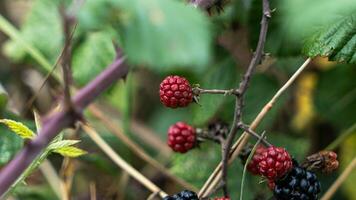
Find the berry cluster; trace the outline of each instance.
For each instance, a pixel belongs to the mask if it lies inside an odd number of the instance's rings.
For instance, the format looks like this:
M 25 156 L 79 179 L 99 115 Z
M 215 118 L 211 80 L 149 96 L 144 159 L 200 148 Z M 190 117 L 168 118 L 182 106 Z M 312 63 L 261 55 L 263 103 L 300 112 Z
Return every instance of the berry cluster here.
M 196 193 L 188 190 L 184 190 L 180 192 L 176 194 L 175 194 L 172 196 L 166 196 L 166 197 L 162 199 L 165 200 L 199 200 Z
M 267 148 L 262 146 L 259 146 L 250 162 L 248 163 L 247 168 L 251 173 L 255 175 L 259 175 L 263 176 L 267 178 L 268 187 L 274 192 L 274 197 L 278 200 L 316 200 L 317 196 L 320 191 L 320 184 L 315 174 L 307 169 L 300 167 L 296 161 L 292 161 L 291 157 L 287 151 L 283 148 L 277 147 L 272 146 Z
M 178 122 L 169 127 L 168 132 L 168 142 L 167 140 L 168 145 L 172 148 L 172 150 L 177 152 L 184 153 L 191 149 L 195 146 L 196 140 L 196 136 L 195 129 L 191 126 L 188 125 L 183 122 Z
M 320 183 L 317 179 L 316 175 L 312 172 L 300 167 L 296 164 L 296 166 L 283 178 L 276 181 L 275 180 L 274 195 L 278 200 L 316 200 L 320 191 Z

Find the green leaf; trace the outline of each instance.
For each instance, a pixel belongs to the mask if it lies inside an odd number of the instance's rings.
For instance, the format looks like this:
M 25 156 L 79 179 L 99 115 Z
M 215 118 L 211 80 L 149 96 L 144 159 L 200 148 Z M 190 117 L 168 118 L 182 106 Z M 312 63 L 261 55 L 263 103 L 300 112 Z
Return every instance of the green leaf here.
M 61 18 L 59 12 L 58 6 L 61 1 L 57 0 L 47 1 L 49 0 L 36 0 L 33 4 L 30 12 L 24 24 L 22 25 L 20 34 L 17 38 L 21 37 L 21 40 L 12 41 L 6 45 L 7 50 L 6 52 L 7 56 L 21 60 L 25 58 L 26 54 L 24 53 L 26 48 L 21 41 L 23 41 L 31 45 L 35 48 L 39 50 L 51 63 L 54 63 L 62 48 L 64 36 L 63 35 Z
M 5 124 L 8 128 L 19 136 L 24 139 L 30 139 L 34 138 L 35 134 L 35 133 L 31 131 L 28 127 L 20 122 L 17 122 L 13 120 L 5 119 L 0 119 L 0 123 L 1 123 Z
M 211 69 L 202 79 L 200 86 L 205 89 L 232 89 L 238 85 L 235 84 L 238 76 L 235 65 L 234 61 L 230 58 L 226 58 L 222 61 L 216 64 L 215 68 Z M 215 95 L 205 94 L 200 96 L 199 105 L 194 105 L 193 110 L 193 116 L 194 116 L 193 120 L 194 124 L 199 125 L 205 124 L 208 121 L 216 114 L 227 99 L 232 97 L 231 96 Z
M 64 146 L 66 147 L 62 147 L 54 150 L 53 152 L 58 153 L 65 157 L 78 157 L 82 155 L 87 154 L 87 152 L 83 150 L 76 147 L 70 146 Z
M 324 28 L 317 33 L 307 41 L 304 47 L 303 52 L 310 57 L 321 56 L 325 56 L 329 57 L 329 60 L 341 62 L 356 63 L 356 15 L 354 14 L 342 19 L 338 22 Z
M 22 139 L 11 132 L 6 128 L 2 126 L 0 126 L 0 166 L 1 166 L 5 164 L 12 159 L 13 156 L 21 149 L 23 141 Z
M 204 66 L 208 63 L 210 55 L 210 47 L 211 37 L 208 20 L 199 9 L 196 9 L 182 2 L 170 0 L 122 0 L 118 2 L 123 10 L 117 11 L 121 13 L 121 27 L 119 30 L 122 36 L 122 43 L 124 51 L 127 55 L 130 62 L 136 64 L 145 64 L 154 69 L 162 70 L 163 67 L 182 66 L 189 67 L 194 66 L 193 70 L 198 71 L 202 70 Z
M 3 111 L 6 106 L 8 99 L 8 95 L 4 88 L 3 87 L 1 83 L 0 84 L 0 114 Z
M 62 141 L 58 141 L 50 144 L 47 148 L 50 150 L 51 150 L 62 149 L 60 148 L 71 146 L 80 142 L 80 140 L 60 140 Z
M 89 33 L 86 39 L 73 53 L 72 63 L 73 71 L 73 76 L 79 85 L 83 85 L 88 82 L 103 70 L 106 66 L 112 62 L 115 56 L 115 51 L 110 34 L 103 32 L 95 32 L 93 33 Z

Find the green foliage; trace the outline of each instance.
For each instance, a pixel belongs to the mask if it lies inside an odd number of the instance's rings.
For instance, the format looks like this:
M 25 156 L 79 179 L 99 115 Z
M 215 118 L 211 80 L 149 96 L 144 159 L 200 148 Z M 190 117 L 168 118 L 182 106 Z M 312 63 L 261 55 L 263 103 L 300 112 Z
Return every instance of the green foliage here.
M 121 34 L 123 47 L 130 61 L 135 64 L 146 64 L 154 69 L 164 70 L 162 67 L 175 66 L 184 66 L 189 67 L 193 64 L 195 71 L 201 71 L 209 59 L 210 55 L 210 40 L 209 25 L 207 19 L 199 10 L 187 5 L 183 2 L 162 0 L 120 0 L 122 10 L 119 11 L 121 15 L 121 27 L 119 30 Z
M 325 28 L 321 30 L 312 37 L 307 41 L 304 47 L 303 52 L 310 57 L 321 56 L 325 56 L 329 57 L 329 60 L 341 62 L 356 63 L 356 15 L 351 15 L 342 19 L 338 22 L 334 24 L 329 25 Z
M 111 35 L 105 32 L 92 32 L 87 35 L 85 40 L 77 47 L 73 53 L 72 62 L 73 72 L 73 76 L 79 85 L 84 85 L 92 79 L 104 69 L 108 65 L 111 63 L 115 56 L 115 51 L 114 47 L 112 43 Z
M 322 118 L 326 119 L 330 121 L 335 125 L 341 128 L 345 128 L 349 126 L 355 122 L 356 98 L 356 83 L 354 77 L 356 77 L 356 71 L 354 67 L 349 65 L 344 65 L 341 67 L 336 67 L 330 70 L 321 73 L 316 87 L 315 102 L 316 109 Z
M 58 6 L 61 1 L 57 0 L 48 1 L 46 0 L 36 0 L 32 6 L 32 8 L 29 14 L 26 19 L 25 23 L 22 25 L 20 34 L 23 40 L 32 45 L 42 53 L 53 64 L 60 52 L 63 45 L 63 39 L 62 24 L 59 12 Z M 17 41 L 11 41 L 7 46 L 8 51 L 6 51 L 8 56 L 17 60 L 21 60 L 25 58 L 26 54 L 26 50 L 22 44 Z
M 3 87 L 1 83 L 0 84 L 0 114 L 3 111 L 6 106 L 8 99 L 8 95 L 4 88 Z
M 263 107 L 273 96 L 276 93 L 280 86 L 276 80 L 272 78 L 262 74 L 255 74 L 252 79 L 250 85 L 249 89 L 248 89 L 246 94 L 244 111 L 243 118 L 244 122 L 249 123 L 254 119 Z M 270 111 L 268 115 L 261 123 L 260 127 L 262 127 L 265 129 L 272 126 L 273 121 L 276 117 L 280 108 L 282 108 L 283 104 L 285 101 L 284 97 L 281 97 L 278 101 L 273 107 Z
M 12 133 L 12 132 L 3 126 L 0 126 L 0 153 L 1 151 L 0 158 L 0 166 L 4 165 L 5 164 L 12 159 L 12 158 L 17 152 L 17 151 L 21 149 L 23 143 L 21 138 Z
M 214 65 L 217 65 L 210 69 L 208 73 L 201 78 L 200 86 L 205 89 L 211 89 L 222 88 L 231 89 L 237 86 L 236 78 L 238 76 L 235 64 L 232 58 L 226 58 Z M 198 125 L 202 125 L 206 123 L 221 109 L 222 105 L 226 102 L 227 98 L 234 98 L 230 96 L 214 95 L 205 94 L 201 96 L 199 100 L 199 105 L 193 105 L 193 116 L 194 116 L 193 120 L 194 124 Z

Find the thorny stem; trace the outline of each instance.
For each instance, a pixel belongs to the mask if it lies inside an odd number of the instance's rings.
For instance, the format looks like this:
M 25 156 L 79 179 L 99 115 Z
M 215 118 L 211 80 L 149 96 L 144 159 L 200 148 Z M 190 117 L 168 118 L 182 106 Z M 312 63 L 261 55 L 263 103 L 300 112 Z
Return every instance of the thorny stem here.
M 204 89 L 197 87 L 196 87 L 192 89 L 194 94 L 196 95 L 203 94 L 223 94 L 224 96 L 229 95 L 238 95 L 239 93 L 239 91 L 235 89 L 226 90 L 218 89 Z
M 269 4 L 269 0 L 263 0 L 263 9 L 262 14 L 261 27 L 259 37 L 259 39 L 256 50 L 250 63 L 239 85 L 239 90 L 238 88 L 239 94 L 236 98 L 235 109 L 234 117 L 232 126 L 224 147 L 223 146 L 224 151 L 222 159 L 222 178 L 224 194 L 226 196 L 228 196 L 227 187 L 227 170 L 228 160 L 230 156 L 230 152 L 234 138 L 235 138 L 238 128 L 238 123 L 241 122 L 242 111 L 244 102 L 244 96 L 247 89 L 252 75 L 256 67 L 261 61 L 264 49 L 264 46 L 266 39 L 268 27 L 268 22 L 271 17 L 271 12 Z
M 69 109 L 65 109 L 61 111 L 51 114 L 44 119 L 44 124 L 37 137 L 35 138 L 26 145 L 21 152 L 0 171 L 0 195 L 2 195 L 30 164 L 36 157 L 60 131 L 69 126 L 79 119 Z M 107 67 L 104 71 L 82 89 L 78 91 L 75 97 L 73 97 L 73 104 L 76 108 L 78 112 L 82 112 L 88 105 L 106 89 L 117 80 L 126 76 L 128 72 L 128 67 L 125 63 L 125 59 L 119 51 L 117 56 L 111 65 Z
M 65 41 L 63 52 L 63 56 L 61 61 L 62 65 L 63 74 L 64 90 L 64 99 L 65 107 L 70 110 L 74 111 L 75 107 L 73 105 L 71 100 L 70 87 L 73 81 L 72 77 L 71 64 L 71 56 L 72 52 L 71 43 L 71 33 L 72 31 L 70 30 L 73 23 L 73 18 L 68 15 L 67 14 L 63 6 L 60 10 L 63 20 L 63 26 Z M 74 31 L 76 28 L 76 23 L 73 29 Z

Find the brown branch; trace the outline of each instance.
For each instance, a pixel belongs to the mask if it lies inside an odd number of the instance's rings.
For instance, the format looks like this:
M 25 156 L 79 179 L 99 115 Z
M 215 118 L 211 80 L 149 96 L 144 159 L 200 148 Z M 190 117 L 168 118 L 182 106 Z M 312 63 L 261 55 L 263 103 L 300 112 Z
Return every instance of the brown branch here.
M 72 25 L 74 21 L 74 18 L 68 15 L 67 15 L 66 11 L 64 7 L 61 7 L 60 12 L 62 16 L 63 23 L 64 37 L 65 39 L 64 48 L 62 60 L 61 59 L 63 77 L 64 87 L 64 103 L 65 107 L 73 111 L 74 111 L 75 107 L 73 105 L 71 101 L 70 86 L 73 82 L 71 66 L 71 56 L 72 52 L 71 43 L 71 32 L 75 32 L 74 31 L 76 28 L 76 23 L 72 31 L 71 30 Z
M 236 98 L 235 106 L 235 110 L 233 122 L 231 129 L 225 144 L 223 148 L 224 153 L 222 159 L 222 178 L 224 194 L 226 196 L 228 196 L 227 187 L 227 168 L 229 156 L 233 141 L 237 133 L 238 125 L 241 121 L 242 112 L 244 101 L 244 97 L 250 81 L 252 75 L 256 67 L 261 61 L 264 49 L 267 34 L 268 26 L 268 22 L 271 16 L 271 12 L 269 4 L 269 0 L 263 0 L 263 6 L 261 23 L 261 27 L 259 37 L 259 39 L 256 50 L 246 71 L 239 85 L 239 90 L 238 88 L 239 93 Z

